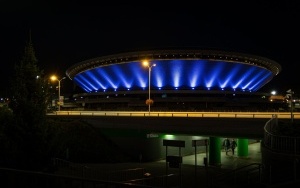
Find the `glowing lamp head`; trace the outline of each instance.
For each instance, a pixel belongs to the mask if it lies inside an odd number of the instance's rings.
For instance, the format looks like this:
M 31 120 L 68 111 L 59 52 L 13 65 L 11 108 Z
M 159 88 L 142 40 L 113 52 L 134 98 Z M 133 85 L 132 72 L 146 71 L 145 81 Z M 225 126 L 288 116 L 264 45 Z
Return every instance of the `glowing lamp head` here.
M 49 78 L 53 81 L 54 81 L 58 80 L 56 76 L 54 75 Z
M 143 66 L 148 67 L 149 65 L 149 61 L 145 60 L 143 62 Z
M 274 91 L 271 91 L 272 96 L 273 95 L 276 95 L 276 91 L 272 90 Z
M 152 66 L 156 66 L 156 64 L 154 64 L 150 65 L 150 62 L 148 60 L 144 60 L 143 62 L 143 66 L 151 68 Z

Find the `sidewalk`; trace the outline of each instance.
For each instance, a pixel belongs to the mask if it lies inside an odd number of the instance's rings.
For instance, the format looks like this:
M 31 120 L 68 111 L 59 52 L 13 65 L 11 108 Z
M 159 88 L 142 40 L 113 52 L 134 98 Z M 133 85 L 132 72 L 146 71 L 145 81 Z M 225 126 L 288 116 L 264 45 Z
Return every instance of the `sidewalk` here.
M 184 156 L 182 164 L 179 168 L 172 168 L 168 167 L 165 160 L 161 160 L 156 162 L 142 163 L 129 163 L 107 164 L 94 164 L 91 166 L 103 169 L 112 170 L 123 170 L 128 169 L 143 168 L 152 176 L 162 176 L 168 174 L 180 174 L 181 178 L 179 181 L 182 186 L 179 187 L 208 187 L 211 180 L 211 176 L 219 173 L 223 173 L 249 164 L 256 163 L 261 163 L 261 159 L 260 142 L 256 142 L 254 143 L 250 143 L 248 149 L 248 157 L 237 157 L 238 150 L 236 149 L 234 157 L 230 151 L 227 156 L 225 151 L 221 151 L 221 166 L 216 167 L 208 165 L 208 167 L 205 167 L 203 161 L 204 157 L 206 157 L 206 153 L 197 154 L 197 166 L 195 166 L 195 155 Z
M 235 169 L 248 164 L 255 163 L 261 163 L 261 159 L 260 142 L 256 142 L 248 145 L 248 156 L 246 157 L 238 157 L 237 155 L 238 151 L 236 148 L 234 156 L 230 150 L 228 153 L 226 156 L 226 152 L 222 150 L 221 153 L 221 168 L 228 169 Z M 195 155 L 191 155 L 183 157 L 183 164 L 186 165 L 195 165 Z M 204 157 L 206 157 L 206 153 L 202 153 L 197 155 L 197 165 L 202 166 L 204 166 L 203 161 Z M 165 160 L 163 160 L 159 162 L 165 162 Z

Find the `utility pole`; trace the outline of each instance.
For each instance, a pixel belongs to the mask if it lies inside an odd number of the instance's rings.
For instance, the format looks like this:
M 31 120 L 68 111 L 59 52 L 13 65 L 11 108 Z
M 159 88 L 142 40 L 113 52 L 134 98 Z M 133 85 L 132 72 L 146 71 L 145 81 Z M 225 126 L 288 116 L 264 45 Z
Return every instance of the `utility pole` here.
M 288 97 L 290 101 L 290 105 L 291 119 L 291 123 L 293 124 L 294 115 L 293 114 L 293 95 L 294 93 L 290 88 L 287 92 L 286 90 L 287 94 L 286 97 Z

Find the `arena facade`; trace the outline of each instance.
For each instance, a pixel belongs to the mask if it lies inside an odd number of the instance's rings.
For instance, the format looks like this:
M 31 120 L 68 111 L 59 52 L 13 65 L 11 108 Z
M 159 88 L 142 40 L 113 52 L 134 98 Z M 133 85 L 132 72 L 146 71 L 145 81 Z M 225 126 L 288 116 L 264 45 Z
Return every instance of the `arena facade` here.
M 278 106 L 269 105 L 268 94 L 259 92 L 261 88 L 272 80 L 274 76 L 278 75 L 281 70 L 280 64 L 268 58 L 242 53 L 218 50 L 177 50 L 156 50 L 129 52 L 105 56 L 87 60 L 74 65 L 67 70 L 66 74 L 84 92 L 75 94 L 73 98 L 82 108 L 90 110 L 147 110 L 147 105 L 145 102 L 149 97 L 149 82 L 150 84 L 151 98 L 154 102 L 152 106 L 152 110 L 163 111 L 184 111 L 189 110 L 193 111 L 212 110 L 250 110 L 259 106 L 265 110 L 278 110 Z M 149 66 L 142 66 L 145 59 L 149 62 Z

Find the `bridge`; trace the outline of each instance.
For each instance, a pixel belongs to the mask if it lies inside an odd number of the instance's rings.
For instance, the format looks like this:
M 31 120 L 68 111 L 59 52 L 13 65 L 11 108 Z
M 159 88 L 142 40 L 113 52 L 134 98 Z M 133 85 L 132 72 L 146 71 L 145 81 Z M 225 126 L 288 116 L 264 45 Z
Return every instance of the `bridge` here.
M 300 113 L 298 112 L 290 113 L 292 112 L 158 112 L 122 111 L 57 111 L 53 113 L 48 113 L 48 117 L 55 118 L 60 117 L 58 118 L 66 117 L 74 119 L 82 119 L 96 127 L 120 129 L 133 129 L 159 133 L 170 134 L 194 135 L 226 137 L 235 136 L 257 139 L 262 139 L 264 134 L 264 126 L 269 119 L 276 115 L 279 120 L 288 121 L 292 119 L 291 117 L 296 120 L 300 119 Z
M 174 139 L 184 143 L 183 150 L 179 149 L 179 157 L 196 153 L 196 148 L 193 144 L 195 140 L 203 141 L 203 137 L 207 140 L 208 136 L 208 145 L 199 145 L 197 151 L 200 152 L 206 152 L 207 157 L 202 160 L 206 164 L 218 166 L 222 165 L 221 152 L 222 139 L 226 137 L 231 138 L 237 138 L 238 145 L 236 155 L 243 158 L 248 157 L 248 150 L 249 140 L 262 141 L 259 149 L 262 157 L 264 166 L 264 173 L 273 175 L 265 177 L 270 182 L 282 178 L 282 168 L 286 169 L 287 177 L 296 177 L 295 162 L 300 150 L 299 145 L 299 138 L 278 135 L 274 135 L 272 131 L 278 126 L 278 121 L 291 122 L 299 123 L 300 113 L 284 112 L 159 112 L 115 111 L 59 111 L 47 115 L 50 118 L 64 118 L 84 120 L 95 127 L 110 133 L 122 133 L 120 134 L 111 134 L 109 138 L 137 161 L 142 159 L 146 161 L 155 161 L 159 159 L 167 158 L 167 150 L 171 153 L 178 153 L 178 148 L 165 148 L 164 140 Z M 165 135 L 171 134 L 175 137 L 170 138 L 165 136 L 159 137 Z M 160 135 L 152 137 L 147 135 Z M 277 175 L 278 171 L 281 174 Z

